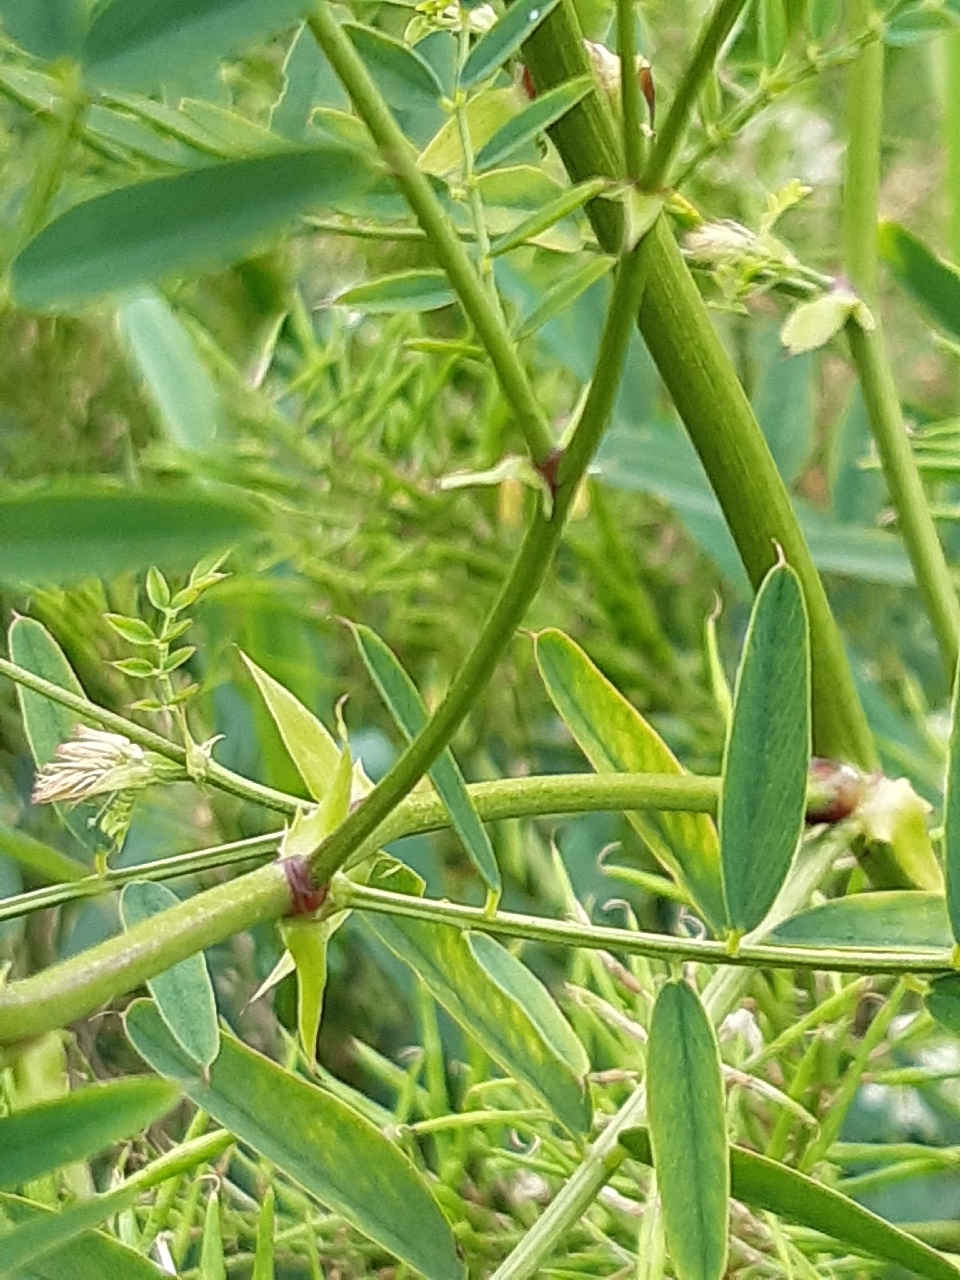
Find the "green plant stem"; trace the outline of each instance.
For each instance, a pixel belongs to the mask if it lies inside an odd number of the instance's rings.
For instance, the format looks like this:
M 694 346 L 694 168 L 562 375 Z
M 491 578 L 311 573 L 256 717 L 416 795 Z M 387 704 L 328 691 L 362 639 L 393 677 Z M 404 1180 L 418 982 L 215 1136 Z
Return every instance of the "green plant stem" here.
M 642 150 L 640 91 L 636 65 L 636 19 L 635 0 L 617 0 L 617 45 L 620 64 L 621 88 L 621 107 L 623 127 L 623 147 L 626 175 L 631 182 L 638 182 L 641 176 Z
M 946 153 L 946 167 L 945 182 L 949 205 L 949 252 L 953 262 L 960 262 L 960 31 L 952 30 L 943 35 L 945 59 L 944 74 L 943 123 L 942 137 Z
M 695 103 L 712 71 L 722 44 L 730 32 L 747 0 L 719 0 L 700 34 L 689 65 L 680 80 L 663 125 L 660 130 L 644 176 L 644 185 L 649 189 L 656 190 L 665 185 L 676 154 L 683 140 Z
M 849 279 L 860 295 L 871 304 L 875 301 L 877 282 L 876 235 L 883 105 L 883 47 L 880 28 L 876 25 L 874 38 L 865 42 L 857 59 L 851 63 L 847 73 L 846 129 L 842 211 L 842 244 L 844 268 Z M 848 0 L 846 13 L 849 33 L 854 35 L 873 25 L 874 11 L 873 0 Z
M 186 901 L 37 974 L 0 989 L 0 1045 L 14 1044 L 82 1018 L 117 996 L 131 990 L 189 956 L 260 922 L 280 918 L 291 909 L 291 892 L 281 863 L 275 861 L 242 877 L 217 886 Z
M 524 1280 L 539 1273 L 544 1262 L 594 1201 L 622 1158 L 623 1152 L 618 1144 L 620 1134 L 646 1121 L 646 1097 L 645 1084 L 641 1084 L 611 1120 L 552 1202 L 490 1280 Z M 781 891 L 770 916 L 784 918 L 801 909 L 808 899 L 811 888 L 832 864 L 846 839 L 841 827 L 820 842 L 798 866 Z M 724 968 L 715 972 L 704 992 L 705 1007 L 714 1025 L 719 1025 L 743 995 L 751 976 L 749 969 Z M 767 927 L 766 923 L 753 933 L 755 939 Z M 618 930 L 634 939 L 638 936 L 627 930 Z
M 960 604 L 928 504 L 904 423 L 899 398 L 887 355 L 881 329 L 866 330 L 852 317 L 845 327 L 851 355 L 859 379 L 872 433 L 879 452 L 884 477 L 897 513 L 899 529 L 914 570 L 919 591 L 932 625 L 948 680 L 952 680 L 960 652 Z
M 637 249 L 621 261 L 593 377 L 579 421 L 558 465 L 550 514 L 538 507 L 509 575 L 475 645 L 429 722 L 369 795 L 321 847 L 310 862 L 315 883 L 324 884 L 370 836 L 412 789 L 444 748 L 493 675 L 502 654 L 543 581 L 562 534 L 566 516 L 612 410 L 633 319 L 644 285 L 644 267 Z
M 650 275 L 639 315 L 639 327 L 702 462 L 726 518 L 751 582 L 756 587 L 776 560 L 776 543 L 801 577 L 810 617 L 812 650 L 814 747 L 817 753 L 872 768 L 878 763 L 874 745 L 853 681 L 842 640 L 786 490 L 748 400 L 665 219 L 661 218 L 641 243 Z M 551 131 L 571 178 L 577 183 L 599 176 L 614 178 L 618 171 L 618 146 L 609 111 L 597 93 L 573 107 Z M 572 0 L 562 0 L 524 45 L 524 56 L 540 91 L 588 70 Z M 622 215 L 614 201 L 596 199 L 586 206 L 602 248 L 614 252 L 622 240 Z
M 142 726 L 38 676 L 6 659 L 0 658 L 0 675 L 5 675 L 16 683 L 75 712 L 77 716 L 112 732 L 123 735 L 136 744 L 182 766 L 186 777 L 187 754 L 185 748 Z M 206 767 L 205 780 L 222 790 L 240 798 L 290 816 L 309 807 L 309 803 L 240 776 L 211 760 Z
M 337 74 L 429 240 L 436 259 L 444 269 L 493 364 L 506 397 L 515 414 L 533 460 L 540 465 L 555 448 L 552 434 L 513 342 L 474 265 L 439 202 L 426 176 L 418 169 L 416 151 L 400 129 L 365 66 L 339 24 L 327 0 L 320 0 L 308 18 L 311 32 Z

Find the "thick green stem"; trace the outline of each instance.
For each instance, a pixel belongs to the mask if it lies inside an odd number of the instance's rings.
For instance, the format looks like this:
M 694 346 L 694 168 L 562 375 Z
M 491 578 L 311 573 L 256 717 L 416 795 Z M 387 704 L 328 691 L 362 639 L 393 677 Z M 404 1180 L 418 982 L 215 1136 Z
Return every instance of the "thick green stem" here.
M 673 162 L 684 137 L 694 105 L 714 67 L 719 51 L 747 0 L 718 0 L 716 7 L 701 33 L 689 64 L 680 81 L 663 125 L 660 130 L 644 176 L 644 186 L 655 190 L 665 185 Z
M 928 504 L 904 423 L 897 391 L 880 328 L 865 330 L 854 317 L 847 324 L 846 331 L 852 358 L 857 371 L 872 432 L 880 456 L 883 472 L 898 518 L 899 529 L 913 567 L 921 597 L 932 624 L 948 680 L 952 680 L 960 651 L 960 604 Z
M 206 891 L 44 971 L 0 989 L 0 1044 L 12 1044 L 70 1024 L 192 955 L 260 922 L 284 916 L 291 908 L 291 893 L 282 863 L 274 862 L 249 874 Z
M 632 182 L 638 182 L 641 176 L 642 152 L 640 93 L 636 64 L 636 21 L 635 0 L 617 0 L 617 44 L 620 63 L 621 89 L 620 95 L 623 129 L 623 148 L 627 178 Z
M 440 204 L 427 177 L 418 169 L 416 151 L 402 132 L 374 82 L 326 0 L 321 0 L 308 19 L 310 29 L 346 90 L 430 242 L 433 253 L 449 279 L 492 362 L 526 440 L 530 454 L 537 464 L 544 462 L 554 448 L 553 437 L 510 334 L 461 241 Z
M 802 580 L 810 617 L 813 664 L 814 742 L 816 753 L 874 768 L 877 757 L 837 627 L 786 490 L 748 400 L 665 219 L 660 218 L 641 246 L 650 273 L 639 318 L 641 332 L 677 407 L 721 505 L 751 582 L 757 586 L 776 559 L 778 543 Z M 617 174 L 617 144 L 612 122 L 598 95 L 589 95 L 559 122 L 552 134 L 573 181 Z M 572 0 L 562 0 L 525 45 L 525 55 L 539 89 L 544 90 L 586 69 Z M 594 200 L 587 208 L 602 248 L 615 251 L 622 238 L 622 218 L 614 201 Z
M 372 792 L 320 848 L 310 864 L 315 882 L 324 884 L 370 836 L 411 790 L 444 748 L 489 681 L 501 657 L 543 581 L 563 531 L 566 516 L 612 410 L 633 318 L 643 290 L 644 271 L 638 250 L 621 260 L 594 375 L 577 427 L 558 464 L 551 512 L 537 510 L 511 571 L 471 653 L 430 720 Z

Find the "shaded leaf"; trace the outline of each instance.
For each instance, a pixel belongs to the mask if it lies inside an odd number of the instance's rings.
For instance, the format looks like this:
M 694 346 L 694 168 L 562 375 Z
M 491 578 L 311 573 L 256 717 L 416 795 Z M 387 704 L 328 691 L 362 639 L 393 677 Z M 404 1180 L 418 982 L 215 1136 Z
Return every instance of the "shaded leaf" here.
M 954 1036 L 960 1036 L 960 974 L 950 973 L 933 980 L 925 1000 L 926 1009 L 937 1022 Z
M 493 849 L 486 831 L 470 799 L 462 774 L 448 746 L 429 769 L 429 776 L 448 811 L 453 825 L 479 875 L 490 890 L 499 892 L 501 880 Z M 407 737 L 412 740 L 427 723 L 428 714 L 420 694 L 392 651 L 370 628 L 362 625 L 351 625 L 362 658 L 393 718 Z
M 337 305 L 351 307 L 370 314 L 390 314 L 402 312 L 429 312 L 449 305 L 457 299 L 444 271 L 429 269 L 398 272 L 366 281 L 339 294 L 333 300 Z
M 181 569 L 205 556 L 226 550 L 253 532 L 259 524 L 255 509 L 232 491 L 172 483 L 156 489 L 125 489 L 91 481 L 74 481 L 0 498 L 0 581 L 15 585 L 62 585 L 96 577 L 109 578 L 125 571 L 145 569 L 153 563 Z
M 730 1149 L 731 1193 L 735 1199 L 816 1231 L 866 1255 L 902 1265 L 910 1274 L 934 1280 L 956 1280 L 960 1272 L 951 1262 L 933 1249 L 841 1193 L 766 1157 L 733 1145 Z M 621 1145 L 636 1159 L 648 1165 L 652 1163 L 650 1136 L 646 1129 L 630 1129 L 620 1135 Z
M 696 993 L 684 982 L 668 982 L 660 989 L 650 1025 L 647 1070 L 648 1111 L 658 1190 L 662 1201 L 667 1243 L 678 1280 L 719 1280 L 726 1270 L 730 1182 L 724 1094 L 716 1036 Z
M 504 124 L 483 147 L 475 159 L 476 169 L 481 170 L 492 168 L 500 164 L 516 150 L 534 139 L 564 115 L 594 88 L 593 76 L 586 75 L 564 83 L 538 97 L 511 120 Z
M 112 1280 L 115 1276 L 127 1280 L 163 1280 L 164 1273 L 146 1258 L 113 1237 L 89 1229 L 68 1239 L 58 1247 L 52 1248 L 41 1256 L 34 1256 L 28 1264 L 6 1273 L 7 1280 Z M 38 1204 L 4 1195 L 0 1200 L 0 1215 L 24 1226 L 30 1226 L 41 1219 L 51 1222 L 61 1218 L 66 1211 L 62 1209 L 59 1214 Z
M 887 890 L 858 894 L 832 900 L 803 912 L 777 925 L 768 938 L 770 942 L 821 947 L 880 947 L 891 950 L 948 949 L 953 943 L 946 901 L 940 893 L 913 890 Z
M 684 771 L 659 735 L 624 698 L 571 639 L 556 629 L 542 631 L 535 640 L 538 668 L 554 707 L 591 764 L 599 772 L 636 772 L 680 774 Z M 720 875 L 719 843 L 713 822 L 707 815 L 680 813 L 631 813 L 626 816 L 659 860 L 680 880 L 709 924 L 718 929 L 725 916 Z
M 220 1210 L 218 1193 L 214 1191 L 207 1200 L 201 1246 L 201 1252 L 198 1273 L 198 1280 L 226 1280 L 226 1270 L 220 1230 Z
M 460 86 L 469 88 L 490 76 L 516 52 L 544 18 L 548 15 L 560 0 L 517 0 L 510 4 L 492 27 L 479 38 L 471 50 L 461 71 Z
M 113 0 L 110 4 L 100 7 L 81 50 L 85 76 L 97 85 L 151 92 L 163 85 L 169 90 L 191 83 L 191 73 L 241 51 L 296 23 L 311 7 L 307 0 L 212 0 L 165 0 L 161 5 L 152 0 Z
M 944 802 L 944 853 L 947 909 L 955 940 L 960 944 L 960 676 L 955 677 L 952 701 L 951 730 L 946 775 L 946 784 Z
M 252 1148 L 372 1240 L 432 1280 L 459 1280 L 464 1274 L 449 1227 L 430 1192 L 407 1157 L 366 1120 L 339 1099 L 297 1077 L 225 1034 L 207 1080 L 172 1040 L 151 1001 L 135 1001 L 124 1014 L 127 1034 L 138 1053 L 159 1073 L 177 1081 L 190 1099 Z
M 136 1135 L 173 1106 L 179 1096 L 179 1090 L 168 1082 L 147 1078 L 132 1078 L 85 1086 L 63 1097 L 14 1112 L 0 1119 L 0 1188 L 12 1189 L 70 1163 L 97 1155 L 122 1139 Z
M 83 0 L 0 0 L 0 15 L 5 31 L 14 42 L 36 58 L 50 61 L 76 54 L 82 40 L 86 23 L 86 5 Z
M 598 253 L 594 258 L 575 270 L 547 291 L 539 303 L 521 322 L 517 336 L 518 340 L 529 336 L 539 330 L 551 319 L 570 306 L 595 283 L 611 271 L 616 259 Z
M 348 21 L 343 27 L 371 73 L 388 104 L 395 109 L 408 111 L 438 108 L 443 92 L 439 79 L 431 66 L 416 50 L 376 28 Z
M 608 184 L 605 179 L 597 178 L 576 185 L 563 191 L 554 199 L 535 211 L 509 231 L 498 237 L 491 246 L 491 256 L 496 257 L 532 240 L 600 194 Z
M 168 1029 L 183 1051 L 202 1066 L 209 1066 L 216 1057 L 219 1046 L 219 1027 L 213 986 L 203 952 L 198 952 L 145 982 Z M 120 896 L 120 914 L 124 927 L 128 929 L 181 902 L 178 896 L 164 884 L 157 882 L 133 881 L 125 885 Z
M 583 1052 L 575 1048 L 573 1031 L 567 1030 L 556 1043 L 552 1038 L 561 1012 L 545 1013 L 545 1002 L 553 1004 L 548 993 L 528 970 L 518 980 L 517 967 L 524 968 L 513 956 L 503 957 L 504 947 L 492 940 L 480 943 L 453 927 L 425 924 L 412 919 L 366 913 L 362 922 L 422 980 L 434 998 L 461 1027 L 474 1038 L 505 1072 L 529 1086 L 570 1132 L 583 1133 L 590 1125 L 590 1109 L 582 1068 Z M 412 874 L 404 868 L 377 877 L 379 863 L 370 882 L 395 891 L 410 891 Z
M 42 310 L 72 310 L 104 296 L 176 276 L 225 265 L 286 230 L 297 215 L 366 190 L 373 181 L 373 170 L 360 153 L 329 145 L 225 162 L 166 177 L 135 183 L 73 206 L 43 229 L 19 254 L 11 267 L 11 289 L 19 306 Z
M 736 685 L 732 720 L 725 752 L 719 818 L 722 869 L 729 927 L 745 933 L 757 926 L 769 910 L 786 877 L 803 831 L 811 746 L 809 627 L 800 582 L 792 568 L 784 564 L 773 567 L 760 586 L 750 619 Z
M 203 451 L 212 447 L 220 425 L 221 407 L 218 393 L 188 333 L 164 298 L 150 293 L 125 303 L 118 310 L 118 324 L 122 339 L 156 409 L 163 429 L 172 444 L 184 449 Z
M 263 1198 L 257 1222 L 256 1245 L 251 1280 L 274 1280 L 274 1240 L 275 1218 L 275 1197 L 273 1187 L 269 1186 Z
M 940 258 L 920 239 L 898 223 L 885 221 L 879 226 L 878 239 L 880 256 L 891 269 L 897 281 L 923 309 L 932 320 L 956 339 L 960 339 L 960 271 L 955 265 Z

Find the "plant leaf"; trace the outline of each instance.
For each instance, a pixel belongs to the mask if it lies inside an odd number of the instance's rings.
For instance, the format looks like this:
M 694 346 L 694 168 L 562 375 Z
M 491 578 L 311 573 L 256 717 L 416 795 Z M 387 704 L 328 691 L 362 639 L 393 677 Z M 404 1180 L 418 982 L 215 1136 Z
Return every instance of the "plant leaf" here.
M 275 1199 L 273 1187 L 269 1186 L 263 1198 L 257 1222 L 256 1246 L 251 1280 L 275 1280 L 274 1261 Z
M 953 690 L 951 730 L 947 765 L 944 804 L 944 865 L 946 885 L 946 903 L 955 941 L 960 942 L 960 675 L 955 678 Z
M 845 292 L 835 291 L 798 305 L 790 314 L 781 329 L 781 341 L 791 355 L 797 355 L 814 350 L 827 344 L 843 327 L 853 313 L 857 303 L 856 296 Z
M 955 338 L 960 340 L 960 271 L 955 265 L 940 258 L 920 239 L 898 223 L 885 221 L 879 226 L 878 239 L 880 256 L 891 269 L 898 283 L 921 307 L 935 323 Z
M 774 566 L 761 584 L 753 608 L 736 683 L 732 721 L 725 752 L 719 818 L 721 857 L 729 927 L 745 933 L 757 926 L 769 910 L 786 877 L 803 829 L 811 747 L 809 627 L 799 579 L 787 564 Z
M 145 982 L 169 1031 L 183 1051 L 201 1066 L 209 1066 L 216 1057 L 219 1047 L 219 1028 L 214 990 L 203 952 L 198 952 Z M 125 885 L 120 896 L 120 916 L 127 929 L 181 902 L 176 894 L 160 882 L 133 881 Z
M 210 1194 L 205 1211 L 198 1276 L 198 1280 L 226 1280 L 226 1271 L 220 1227 L 220 1210 L 218 1194 L 215 1190 Z
M 96 577 L 109 578 L 125 571 L 145 569 L 154 563 L 181 569 L 205 556 L 224 551 L 256 530 L 259 521 L 253 507 L 232 492 L 175 483 L 156 489 L 127 490 L 93 481 L 75 481 L 0 498 L 0 580 L 13 585 L 62 585 Z
M 32 618 L 16 617 L 8 630 L 8 646 L 11 659 L 16 664 L 72 693 L 85 698 L 85 692 L 59 644 L 42 623 Z M 57 745 L 70 740 L 79 721 L 74 712 L 17 684 L 17 697 L 29 747 L 38 768 L 54 759 Z M 92 804 L 71 807 L 55 806 L 59 818 L 89 855 L 99 844 L 89 821 L 96 811 Z
M 174 91 L 180 86 L 190 86 L 190 72 L 235 54 L 295 24 L 311 7 L 307 0 L 212 0 L 166 0 L 159 5 L 153 0 L 115 0 L 99 9 L 81 50 L 85 76 L 96 85 L 151 93 L 161 86 Z
M 769 942 L 822 947 L 880 947 L 891 950 L 950 949 L 953 940 L 945 897 L 938 893 L 912 890 L 887 890 L 852 895 L 829 901 L 792 917 L 776 926 L 769 936 Z
M 956 1280 L 960 1272 L 951 1262 L 933 1249 L 841 1193 L 769 1158 L 733 1145 L 730 1149 L 731 1192 L 733 1197 L 759 1210 L 763 1210 L 816 1231 L 866 1255 L 902 1265 L 911 1274 L 931 1280 Z M 650 1138 L 647 1129 L 630 1129 L 620 1135 L 620 1142 L 632 1157 L 647 1165 L 652 1163 Z
M 559 85 L 534 100 L 517 115 L 501 127 L 479 152 L 475 159 L 476 168 L 480 171 L 498 166 L 516 150 L 542 133 L 585 97 L 594 87 L 593 76 L 585 75 Z
M 0 17 L 7 35 L 22 48 L 37 58 L 50 61 L 75 55 L 82 41 L 86 22 L 86 4 L 81 0 L 20 0 L 1 0 L 0 5 Z
M 510 230 L 495 239 L 491 246 L 491 257 L 502 255 L 549 230 L 564 218 L 601 194 L 609 184 L 605 179 L 595 178 L 564 190 L 554 199 L 535 211 Z
M 500 875 L 491 843 L 471 801 L 462 775 L 448 746 L 429 769 L 429 775 L 450 815 L 452 823 L 480 877 L 489 889 L 498 893 L 501 886 Z M 351 624 L 359 652 L 391 715 L 407 737 L 412 740 L 422 729 L 429 717 L 420 694 L 392 651 L 370 628 L 359 624 Z
M 229 1035 L 222 1035 L 221 1050 L 206 1079 L 171 1038 L 151 1001 L 139 1000 L 126 1009 L 126 1032 L 136 1050 L 158 1073 L 177 1081 L 191 1100 L 267 1160 L 368 1237 L 431 1280 L 460 1280 L 465 1273 L 446 1220 L 411 1161 L 369 1122 L 337 1098 L 286 1071 Z
M 8 1280 L 106 1280 L 121 1277 L 125 1280 L 163 1280 L 164 1274 L 150 1261 L 112 1236 L 79 1227 L 75 1233 L 65 1234 L 79 1211 L 91 1217 L 90 1203 L 100 1205 L 101 1198 L 55 1212 L 36 1203 L 5 1195 L 0 1200 L 0 1216 L 18 1224 L 15 1232 L 29 1231 L 33 1239 L 42 1241 L 45 1230 L 52 1243 L 40 1253 L 33 1253 L 28 1264 L 7 1272 Z M 1 1243 L 7 1236 L 0 1236 Z
M 535 637 L 537 666 L 555 708 L 589 761 L 598 772 L 657 772 L 679 774 L 684 771 L 659 735 L 623 697 L 570 638 L 556 629 L 547 629 Z M 713 822 L 707 815 L 679 813 L 629 813 L 627 818 L 661 863 L 677 877 L 712 928 L 719 928 L 725 916 L 720 875 L 719 843 Z
M 108 295 L 227 264 L 287 230 L 297 215 L 319 206 L 329 206 L 369 188 L 375 171 L 359 152 L 326 146 L 234 160 L 129 185 L 73 206 L 43 229 L 19 254 L 11 267 L 11 290 L 19 306 L 40 310 L 73 310 Z
M 346 290 L 333 300 L 337 305 L 350 307 L 369 314 L 391 314 L 403 312 L 427 312 L 447 306 L 456 301 L 456 295 L 443 271 L 431 269 L 398 272 L 376 278 Z
M 694 990 L 683 981 L 665 983 L 658 996 L 650 1025 L 647 1070 L 648 1110 L 658 1189 L 662 1202 L 667 1243 L 678 1280 L 719 1280 L 726 1270 L 730 1182 L 724 1094 L 716 1034 Z
M 261 668 L 241 650 L 240 655 L 257 686 L 290 756 L 311 796 L 319 801 L 330 791 L 336 779 L 341 754 L 333 738 L 318 718 L 303 705 L 293 694 Z
M 133 1077 L 85 1086 L 61 1098 L 36 1105 L 0 1118 L 0 1189 L 12 1189 L 65 1165 L 97 1155 L 120 1140 L 137 1134 L 172 1107 L 179 1097 L 179 1090 L 167 1082 L 148 1077 Z
M 513 55 L 557 4 L 559 0 L 516 0 L 505 11 L 495 24 L 479 38 L 471 50 L 461 71 L 460 84 L 461 88 L 470 88 L 489 77 Z
M 143 295 L 121 305 L 117 317 L 120 333 L 135 369 L 142 377 L 164 431 L 171 443 L 186 450 L 206 451 L 212 448 L 221 424 L 221 406 L 218 392 L 187 331 L 164 298 L 155 293 Z
M 594 284 L 610 272 L 616 260 L 603 254 L 596 254 L 594 258 L 575 270 L 547 291 L 541 300 L 528 315 L 523 318 L 517 336 L 518 340 L 528 337 L 539 330 L 552 318 L 569 307 Z
M 960 1036 L 960 974 L 950 973 L 932 980 L 925 1002 L 926 1009 L 937 1022 L 954 1036 Z
M 480 943 L 453 927 L 423 924 L 413 919 L 364 913 L 363 923 L 421 979 L 435 999 L 462 1028 L 473 1037 L 504 1071 L 529 1086 L 571 1133 L 583 1133 L 589 1128 L 591 1112 L 582 1070 L 583 1056 L 573 1045 L 573 1032 L 569 1029 L 556 1044 L 552 1038 L 561 1012 L 544 1013 L 545 1004 L 553 1001 L 529 970 L 517 978 L 518 960 L 498 954 L 505 950 L 497 942 Z M 401 865 L 382 861 L 375 866 L 370 884 L 403 892 L 422 889 L 422 883 L 413 886 L 414 874 Z M 529 999 L 534 986 L 538 994 Z

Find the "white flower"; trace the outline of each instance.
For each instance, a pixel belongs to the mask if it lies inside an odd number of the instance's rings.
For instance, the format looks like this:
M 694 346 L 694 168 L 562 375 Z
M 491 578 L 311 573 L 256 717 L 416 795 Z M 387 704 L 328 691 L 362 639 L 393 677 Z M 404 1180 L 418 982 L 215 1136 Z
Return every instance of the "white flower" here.
M 57 746 L 54 760 L 43 766 L 37 775 L 32 796 L 33 803 L 78 803 L 93 796 L 146 787 L 157 780 L 156 759 L 124 736 L 77 724 L 72 740 Z

